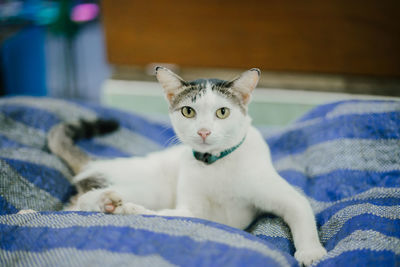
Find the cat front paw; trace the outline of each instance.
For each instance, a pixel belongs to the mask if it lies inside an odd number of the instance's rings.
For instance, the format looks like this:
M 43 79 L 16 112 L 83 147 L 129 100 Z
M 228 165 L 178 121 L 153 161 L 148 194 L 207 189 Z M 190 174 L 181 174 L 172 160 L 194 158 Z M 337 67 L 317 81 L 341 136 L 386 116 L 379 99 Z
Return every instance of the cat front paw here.
M 120 208 L 123 204 L 122 198 L 121 198 L 119 194 L 114 191 L 105 191 L 101 196 L 100 201 L 100 209 L 102 212 L 116 214 L 120 209 Z
M 319 247 L 308 248 L 310 249 L 304 249 L 296 251 L 294 257 L 295 255 L 296 260 L 301 264 L 308 266 L 316 262 L 326 255 L 327 253 L 326 249 L 321 246 L 317 246 Z
M 16 214 L 27 214 L 36 213 L 36 211 L 31 209 L 27 209 L 25 210 L 21 210 Z
M 129 202 L 128 203 L 124 203 L 121 207 L 121 212 L 124 214 L 145 214 L 145 208 L 139 205 Z

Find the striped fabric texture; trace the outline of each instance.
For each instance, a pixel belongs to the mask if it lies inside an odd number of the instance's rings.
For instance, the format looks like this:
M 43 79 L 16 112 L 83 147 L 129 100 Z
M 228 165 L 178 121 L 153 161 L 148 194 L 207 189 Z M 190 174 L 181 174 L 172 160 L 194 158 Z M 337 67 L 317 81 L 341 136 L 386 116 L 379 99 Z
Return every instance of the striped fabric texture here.
M 170 126 L 148 118 L 92 104 L 45 98 L 16 97 L 0 99 L 0 266 L 246 266 L 298 266 L 293 256 L 295 250 L 289 229 L 282 219 L 269 214 L 262 214 L 244 231 L 200 219 L 169 217 L 124 215 L 111 215 L 89 212 L 71 212 L 59 211 L 75 191 L 70 182 L 72 175 L 65 163 L 49 152 L 46 146 L 46 135 L 50 128 L 59 122 L 81 118 L 114 118 L 120 122 L 121 128 L 112 134 L 78 142 L 79 146 L 94 158 L 106 158 L 138 156 L 172 145 L 176 139 Z M 400 102 L 390 101 L 344 101 L 319 106 L 286 128 L 265 138 L 270 146 L 275 167 L 283 177 L 308 198 L 316 215 L 320 237 L 329 254 L 314 266 L 400 266 Z M 29 214 L 15 214 L 22 209 L 33 209 L 41 212 Z

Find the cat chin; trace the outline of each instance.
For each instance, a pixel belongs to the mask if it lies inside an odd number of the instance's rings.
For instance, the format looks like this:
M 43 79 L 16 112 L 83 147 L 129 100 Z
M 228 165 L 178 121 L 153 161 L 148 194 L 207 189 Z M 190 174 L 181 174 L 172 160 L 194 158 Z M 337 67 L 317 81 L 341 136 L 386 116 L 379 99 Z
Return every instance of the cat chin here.
M 221 147 L 211 144 L 198 144 L 192 145 L 194 144 L 190 145 L 189 145 L 192 149 L 198 152 L 203 153 L 209 153 L 215 155 L 219 155 L 220 153 L 221 152 L 229 148 Z
M 209 152 L 214 149 L 216 148 L 213 145 L 209 144 L 189 144 L 189 145 L 193 150 L 203 153 Z

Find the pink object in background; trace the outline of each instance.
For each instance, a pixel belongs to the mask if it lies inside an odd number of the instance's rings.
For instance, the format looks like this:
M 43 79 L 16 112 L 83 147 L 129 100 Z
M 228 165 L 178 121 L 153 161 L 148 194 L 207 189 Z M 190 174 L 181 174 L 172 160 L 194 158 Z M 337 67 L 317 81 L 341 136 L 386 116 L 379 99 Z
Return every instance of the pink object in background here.
M 71 16 L 71 20 L 77 22 L 86 22 L 95 19 L 99 13 L 99 6 L 96 4 L 87 3 L 85 4 L 81 4 L 77 5 L 72 9 Z

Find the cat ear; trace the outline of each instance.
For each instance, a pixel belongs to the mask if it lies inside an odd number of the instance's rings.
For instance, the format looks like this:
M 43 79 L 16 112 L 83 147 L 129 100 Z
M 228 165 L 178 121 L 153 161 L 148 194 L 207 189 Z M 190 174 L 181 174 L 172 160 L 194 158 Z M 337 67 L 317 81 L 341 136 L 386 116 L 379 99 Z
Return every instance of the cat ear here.
M 232 89 L 233 89 L 239 92 L 242 96 L 242 100 L 244 104 L 248 104 L 250 102 L 251 96 L 252 91 L 254 90 L 258 83 L 260 75 L 260 70 L 256 68 L 253 68 L 243 73 L 238 77 L 234 79 L 231 81 L 232 85 Z
M 155 68 L 156 76 L 157 78 L 160 83 L 164 89 L 166 96 L 169 101 L 173 98 L 186 83 L 186 81 L 185 81 L 176 74 L 170 70 L 164 67 L 158 66 Z

